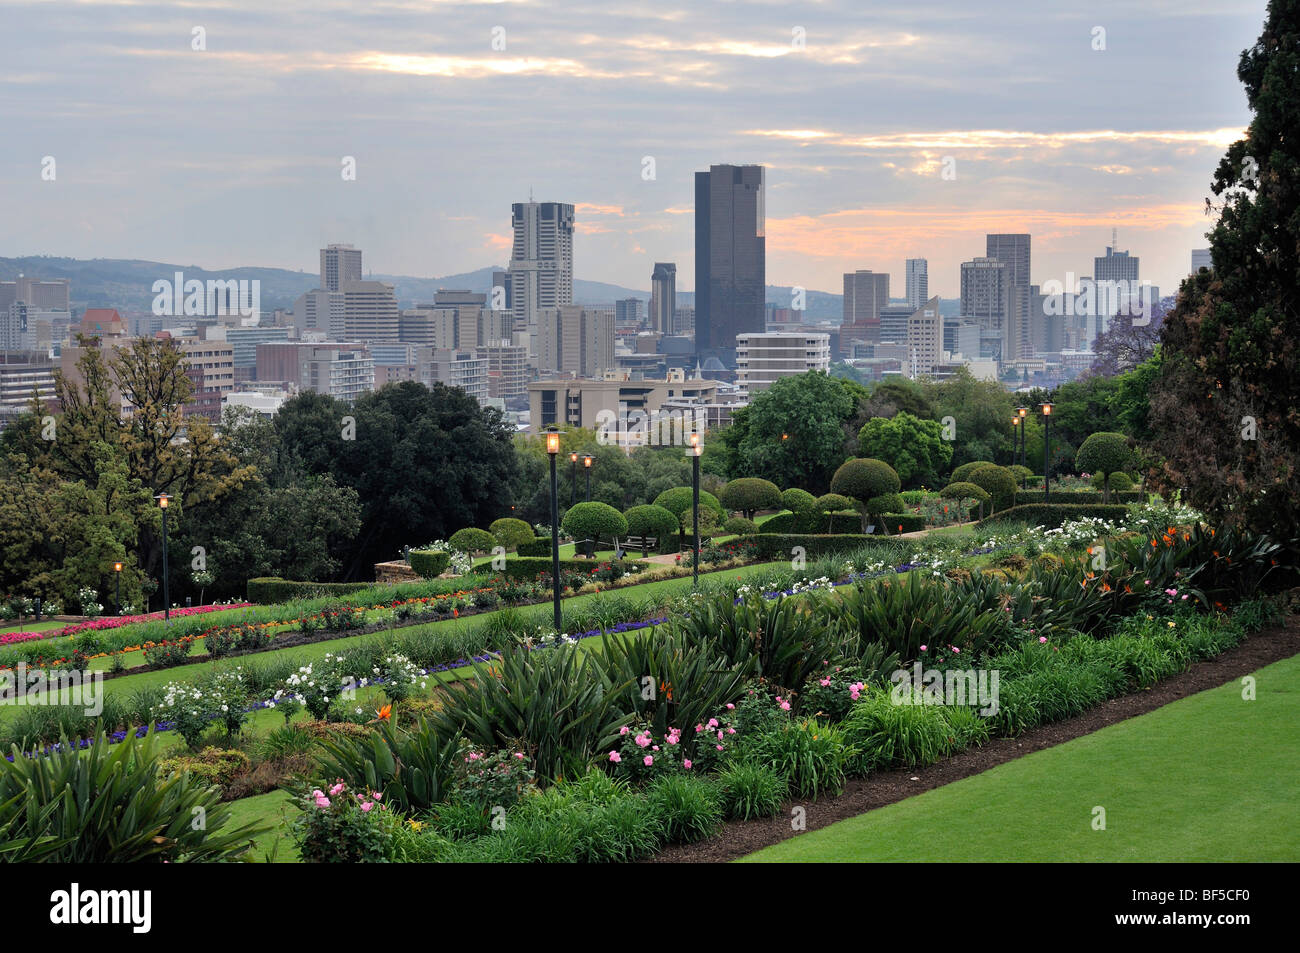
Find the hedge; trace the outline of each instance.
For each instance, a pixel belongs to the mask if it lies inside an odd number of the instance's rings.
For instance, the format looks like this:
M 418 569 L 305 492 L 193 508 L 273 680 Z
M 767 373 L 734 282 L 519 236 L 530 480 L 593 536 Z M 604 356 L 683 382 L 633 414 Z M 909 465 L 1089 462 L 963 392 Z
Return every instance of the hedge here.
M 1101 504 L 1103 494 L 1098 491 L 1061 491 L 1053 490 L 1050 495 L 1050 504 Z M 1112 491 L 1112 500 L 1116 503 L 1135 503 L 1146 502 L 1148 494 L 1142 491 L 1132 491 L 1118 492 Z M 1028 504 L 1043 504 L 1044 491 L 1040 490 L 1022 490 L 1017 492 L 1015 501 L 1017 506 Z
M 1128 506 L 1117 504 L 1038 503 L 1025 505 L 1016 505 L 977 522 L 978 527 L 1011 522 L 1033 526 L 1041 525 L 1050 528 L 1058 527 L 1067 521 L 1088 518 L 1098 518 L 1111 521 L 1121 521 L 1128 513 Z
M 553 567 L 552 558 L 528 557 L 506 557 L 503 574 L 510 579 L 525 580 L 534 580 L 541 573 L 550 574 Z M 560 568 L 562 572 L 571 572 L 586 575 L 593 569 L 601 565 L 605 560 L 571 559 L 560 559 Z M 628 572 L 638 571 L 648 565 L 639 561 L 625 559 L 621 561 Z
M 247 598 L 249 602 L 260 604 L 272 604 L 290 601 L 297 598 L 310 597 L 321 595 L 344 595 L 374 587 L 374 582 L 353 582 L 331 583 L 286 580 L 278 577 L 257 577 L 248 579 L 247 588 Z
M 449 552 L 433 550 L 412 550 L 409 554 L 411 568 L 423 578 L 428 579 L 436 578 L 446 571 L 450 565 L 451 554 Z
M 550 537 L 539 536 L 528 542 L 519 543 L 516 554 L 520 557 L 550 557 L 552 552 L 552 541 Z
M 878 518 L 876 527 L 877 533 L 884 531 L 891 535 L 897 535 L 900 531 L 904 533 L 917 532 L 926 529 L 926 521 L 924 515 L 910 514 L 886 514 Z
M 802 547 L 808 557 L 837 554 L 875 545 L 887 545 L 892 542 L 888 537 L 857 534 L 768 534 L 760 533 L 747 539 L 756 544 L 759 559 L 790 559 L 793 547 Z
M 801 518 L 799 514 L 781 513 L 768 519 L 758 526 L 758 535 L 770 534 L 823 535 L 809 530 L 822 530 L 826 534 L 861 535 L 861 517 L 857 514 L 835 513 Z M 887 530 L 889 534 L 896 535 L 900 524 L 904 527 L 903 532 L 912 532 L 926 529 L 925 519 L 922 515 L 910 514 L 888 514 L 870 519 L 876 525 L 876 534 L 882 534 Z

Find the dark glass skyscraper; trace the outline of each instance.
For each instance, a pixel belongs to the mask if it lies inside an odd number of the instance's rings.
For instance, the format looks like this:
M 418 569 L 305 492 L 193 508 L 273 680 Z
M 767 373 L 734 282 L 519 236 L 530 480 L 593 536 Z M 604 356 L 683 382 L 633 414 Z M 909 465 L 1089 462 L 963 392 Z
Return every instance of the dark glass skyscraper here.
M 734 368 L 737 334 L 765 331 L 765 254 L 764 167 L 757 165 L 713 165 L 708 172 L 695 173 L 696 252 L 695 311 L 696 350 L 702 357 L 715 356 Z

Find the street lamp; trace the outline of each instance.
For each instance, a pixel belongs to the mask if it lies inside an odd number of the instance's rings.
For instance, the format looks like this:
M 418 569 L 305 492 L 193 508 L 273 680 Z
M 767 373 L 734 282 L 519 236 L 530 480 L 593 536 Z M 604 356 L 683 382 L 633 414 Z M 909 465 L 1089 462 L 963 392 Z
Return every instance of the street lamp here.
M 168 511 L 170 496 L 164 492 L 156 497 L 162 512 L 162 542 L 163 546 L 162 553 L 163 575 L 164 616 L 165 621 L 169 621 L 170 615 L 169 584 L 167 543 Z
M 591 477 L 594 460 L 593 456 L 588 454 L 583 456 L 583 464 L 586 476 L 585 502 L 591 502 Z M 594 558 L 594 548 L 595 540 L 590 537 L 587 541 L 587 556 L 590 560 Z
M 1044 503 L 1050 502 L 1049 496 L 1050 490 L 1050 418 L 1053 406 L 1051 402 L 1045 402 L 1041 405 L 1044 427 Z
M 118 616 L 122 615 L 122 605 L 120 595 L 120 587 L 121 575 L 123 568 L 123 562 L 114 562 L 113 567 L 115 574 L 115 599 Z
M 1021 423 L 1022 424 L 1020 432 L 1021 441 L 1020 464 L 1027 467 L 1027 421 L 1028 407 L 1021 406 L 1017 408 L 1018 416 L 1022 418 Z
M 570 453 L 571 469 L 571 508 L 576 502 L 576 489 L 577 469 L 578 453 L 575 451 Z
M 702 451 L 699 434 L 692 432 L 690 436 L 690 453 L 692 461 L 693 515 L 693 589 L 698 587 L 698 580 L 700 556 L 699 519 L 699 464 Z
M 549 431 L 546 436 L 546 449 L 550 460 L 552 559 L 553 566 L 552 585 L 553 591 L 554 625 L 557 636 L 561 633 L 562 626 L 561 617 L 561 590 L 558 533 L 558 484 L 556 462 L 560 449 L 560 431 Z

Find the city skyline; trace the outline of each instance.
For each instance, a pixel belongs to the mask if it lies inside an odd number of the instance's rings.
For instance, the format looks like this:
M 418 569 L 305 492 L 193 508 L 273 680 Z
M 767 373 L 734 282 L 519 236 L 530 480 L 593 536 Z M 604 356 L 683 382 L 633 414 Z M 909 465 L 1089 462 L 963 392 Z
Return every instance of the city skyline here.
M 989 232 L 1034 235 L 1034 284 L 1084 271 L 1115 228 L 1153 282 L 1171 291 L 1185 274 L 1191 249 L 1205 246 L 1204 197 L 1223 148 L 1244 126 L 1248 115 L 1240 88 L 1220 81 L 1252 39 L 1264 3 L 1160 2 L 1136 14 L 1117 2 L 1099 2 L 1080 13 L 995 3 L 976 12 L 948 2 L 894 11 L 830 3 L 815 7 L 688 5 L 539 11 L 526 4 L 436 4 L 436 16 L 396 7 L 377 16 L 338 5 L 276 8 L 83 5 L 73 25 L 61 26 L 35 4 L 8 4 L 0 54 L 0 103 L 25 134 L 0 160 L 0 190 L 17 228 L 0 230 L 1 253 L 192 261 L 214 270 L 252 264 L 312 270 L 306 251 L 344 240 L 364 248 L 385 273 L 437 276 L 506 264 L 510 250 L 509 205 L 529 197 L 576 206 L 575 257 L 581 277 L 642 289 L 655 261 L 676 261 L 684 293 L 694 289 L 692 173 L 718 163 L 761 164 L 767 169 L 767 282 L 833 291 L 848 270 L 888 271 L 901 288 L 905 258 L 928 258 L 931 295 L 957 297 L 961 262 L 978 256 Z M 156 149 L 163 115 L 181 149 Z M 565 148 L 531 148 L 560 129 Z M 356 180 L 341 179 L 340 161 L 355 158 Z M 57 161 L 57 179 L 40 178 L 46 156 Z M 189 125 L 202 150 L 183 148 Z M 206 50 L 191 49 L 198 24 Z

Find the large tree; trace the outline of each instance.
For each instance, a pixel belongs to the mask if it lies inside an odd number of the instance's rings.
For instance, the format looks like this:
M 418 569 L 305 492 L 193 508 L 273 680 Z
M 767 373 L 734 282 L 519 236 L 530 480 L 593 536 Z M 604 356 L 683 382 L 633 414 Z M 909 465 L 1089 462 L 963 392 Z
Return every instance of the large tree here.
M 1287 541 L 1300 537 L 1300 292 L 1300 88 L 1300 0 L 1271 0 L 1258 42 L 1242 53 L 1237 72 L 1254 115 L 1244 138 L 1229 146 L 1210 187 L 1219 204 L 1207 198 L 1207 210 L 1219 215 L 1208 235 L 1213 269 L 1184 279 L 1175 309 L 1165 319 L 1162 331 L 1162 365 L 1151 396 L 1151 425 L 1165 466 L 1154 477 L 1167 489 L 1184 488 L 1187 500 L 1216 519 L 1271 533 Z
M 859 435 L 859 452 L 865 456 L 885 461 L 895 469 L 904 487 L 936 482 L 940 474 L 946 473 L 953 454 L 952 444 L 942 438 L 942 425 L 936 421 L 919 419 L 908 412 L 900 412 L 891 418 L 873 418 L 864 425 Z

